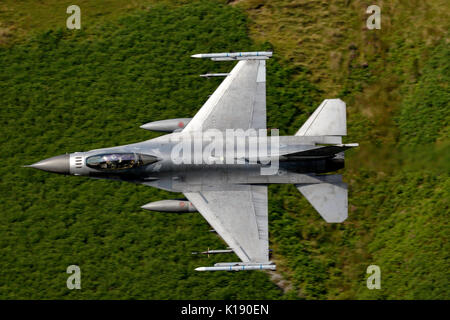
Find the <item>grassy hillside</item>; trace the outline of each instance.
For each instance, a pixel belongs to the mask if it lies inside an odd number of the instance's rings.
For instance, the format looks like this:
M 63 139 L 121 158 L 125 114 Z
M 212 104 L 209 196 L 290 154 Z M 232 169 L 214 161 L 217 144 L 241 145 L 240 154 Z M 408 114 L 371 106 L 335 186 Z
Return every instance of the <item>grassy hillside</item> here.
M 165 5 L 156 5 L 151 1 L 78 1 L 82 11 L 82 31 L 65 31 L 65 1 L 46 0 L 35 6 L 31 1 L 7 1 L 0 3 L 0 112 L 1 118 L 0 217 L 0 298 L 31 298 L 242 299 L 318 298 L 409 299 L 449 298 L 448 200 L 449 196 L 449 81 L 448 4 L 444 1 L 382 2 L 382 30 L 365 30 L 366 1 L 246 0 L 229 2 L 197 1 L 191 4 L 168 0 Z M 279 127 L 281 134 L 293 134 L 324 98 L 340 97 L 348 104 L 348 142 L 359 142 L 361 147 L 346 154 L 347 167 L 343 173 L 349 185 L 349 219 L 341 225 L 327 225 L 293 186 L 270 186 L 269 198 L 271 245 L 278 268 L 276 275 L 259 272 L 198 274 L 192 269 L 237 257 L 192 257 L 190 251 L 225 247 L 198 214 L 173 215 L 144 212 L 138 208 L 149 201 L 175 198 L 179 195 L 130 184 L 53 175 L 19 167 L 53 155 L 134 142 L 157 136 L 138 128 L 144 122 L 168 118 L 192 116 L 221 81 L 199 79 L 198 74 L 208 71 L 228 71 L 233 64 L 189 59 L 191 53 L 242 50 L 274 49 L 276 57 L 268 62 L 268 127 Z M 67 265 L 78 264 L 82 270 L 82 290 L 70 291 L 65 287 Z M 381 266 L 382 290 L 366 289 L 366 267 L 372 264 Z
M 449 298 L 449 280 L 448 212 L 450 159 L 449 130 L 450 109 L 449 104 L 449 4 L 445 1 L 381 1 L 381 30 L 370 31 L 365 28 L 365 10 L 373 1 L 328 1 L 282 0 L 268 1 L 244 0 L 233 3 L 245 10 L 251 18 L 250 33 L 254 40 L 271 42 L 282 63 L 308 70 L 306 78 L 320 91 L 320 100 L 306 109 L 311 112 L 323 98 L 339 97 L 348 103 L 348 142 L 360 142 L 359 150 L 347 153 L 347 167 L 344 173 L 350 188 L 350 217 L 344 224 L 337 226 L 326 225 L 292 187 L 277 187 L 272 202 L 273 235 L 279 257 L 286 265 L 285 274 L 292 282 L 296 295 L 307 298 L 350 298 L 415 299 Z M 366 267 L 371 264 L 379 264 L 382 274 L 382 290 L 369 291 L 366 287 Z M 291 134 L 304 120 L 305 114 L 299 114 L 292 122 Z
M 81 15 L 82 27 L 98 25 L 104 22 L 124 15 L 132 12 L 138 9 L 147 9 L 150 3 L 156 1 L 140 0 L 123 1 L 107 0 L 96 1 L 88 0 L 79 0 L 75 2 L 67 0 L 43 0 L 39 1 L 33 0 L 3 0 L 0 4 L 0 46 L 7 46 L 20 41 L 34 34 L 51 29 L 66 28 L 66 20 L 69 16 L 66 12 L 67 7 L 74 4 L 78 5 L 81 9 Z

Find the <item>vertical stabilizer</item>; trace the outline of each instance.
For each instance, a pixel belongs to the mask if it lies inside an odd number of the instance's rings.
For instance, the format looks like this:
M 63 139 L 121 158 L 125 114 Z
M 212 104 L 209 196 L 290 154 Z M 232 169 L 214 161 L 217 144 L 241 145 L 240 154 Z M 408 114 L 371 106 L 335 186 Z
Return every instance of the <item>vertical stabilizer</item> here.
M 322 103 L 314 112 L 298 131 L 295 135 L 298 136 L 344 136 L 347 134 L 346 125 L 346 103 L 339 99 L 325 99 Z

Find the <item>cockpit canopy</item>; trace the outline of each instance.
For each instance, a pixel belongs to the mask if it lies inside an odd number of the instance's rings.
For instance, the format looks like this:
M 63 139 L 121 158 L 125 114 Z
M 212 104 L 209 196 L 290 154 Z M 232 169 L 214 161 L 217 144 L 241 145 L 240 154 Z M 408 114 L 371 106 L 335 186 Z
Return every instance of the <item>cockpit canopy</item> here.
M 91 168 L 99 170 L 123 170 L 128 169 L 135 168 L 147 165 L 158 161 L 158 158 L 154 156 L 144 154 L 132 153 L 109 153 L 105 154 L 102 154 L 91 156 L 86 159 L 86 165 Z

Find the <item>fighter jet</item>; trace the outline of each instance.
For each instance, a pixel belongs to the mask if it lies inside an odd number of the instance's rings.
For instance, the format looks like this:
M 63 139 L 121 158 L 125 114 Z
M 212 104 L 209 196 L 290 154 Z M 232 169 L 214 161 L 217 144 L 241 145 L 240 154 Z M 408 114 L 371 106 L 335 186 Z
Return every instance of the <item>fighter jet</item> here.
M 325 99 L 298 131 L 292 136 L 279 136 L 274 132 L 268 137 L 266 123 L 266 61 L 272 56 L 272 52 L 240 52 L 229 53 L 196 54 L 193 58 L 207 58 L 217 61 L 238 61 L 230 73 L 220 75 L 226 77 L 193 118 L 185 118 L 162 120 L 145 124 L 140 128 L 168 133 L 153 139 L 132 144 L 61 155 L 40 161 L 29 166 L 40 170 L 67 175 L 83 176 L 100 179 L 113 179 L 141 184 L 184 194 L 186 198 L 179 200 L 163 200 L 143 205 L 142 209 L 164 212 L 199 212 L 226 243 L 227 250 L 206 250 L 206 254 L 234 252 L 241 261 L 237 262 L 218 263 L 213 266 L 199 267 L 196 271 L 241 270 L 276 270 L 276 265 L 270 261 L 268 218 L 268 184 L 293 184 L 328 223 L 341 223 L 348 217 L 347 185 L 342 181 L 342 175 L 332 173 L 344 167 L 344 151 L 359 144 L 342 144 L 342 136 L 346 136 L 346 104 L 338 99 Z

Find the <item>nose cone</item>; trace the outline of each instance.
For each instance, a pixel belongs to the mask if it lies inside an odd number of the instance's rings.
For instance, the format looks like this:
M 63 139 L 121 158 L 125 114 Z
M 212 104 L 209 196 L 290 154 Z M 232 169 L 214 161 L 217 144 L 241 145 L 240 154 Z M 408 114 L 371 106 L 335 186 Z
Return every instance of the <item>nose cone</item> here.
M 63 154 L 65 155 L 61 155 L 49 158 L 38 162 L 28 166 L 26 167 L 31 167 L 37 169 L 43 170 L 44 171 L 62 174 L 69 174 L 70 172 L 70 155 L 68 154 Z

